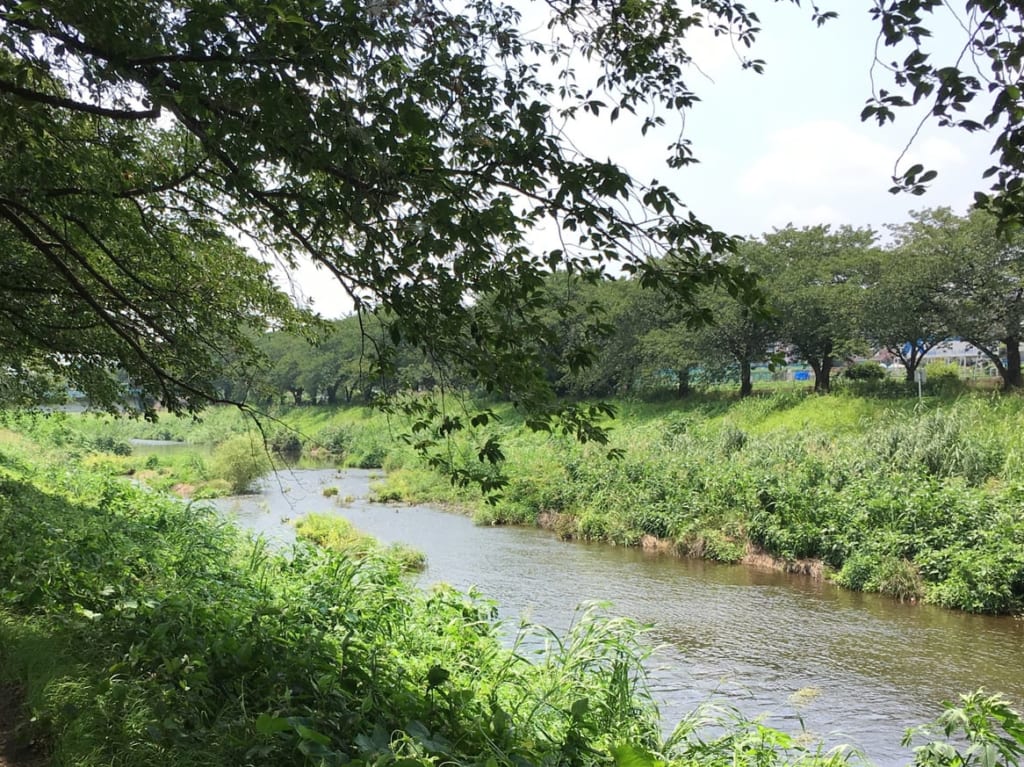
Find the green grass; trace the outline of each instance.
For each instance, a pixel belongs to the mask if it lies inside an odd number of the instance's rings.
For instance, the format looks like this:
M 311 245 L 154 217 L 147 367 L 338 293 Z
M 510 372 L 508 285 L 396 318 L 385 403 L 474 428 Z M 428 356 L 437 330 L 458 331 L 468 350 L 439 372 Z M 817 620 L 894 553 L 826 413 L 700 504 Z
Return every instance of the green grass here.
M 847 757 L 748 720 L 730 709 L 697 709 L 666 738 L 645 682 L 643 628 L 585 607 L 566 636 L 525 625 L 506 646 L 493 602 L 444 587 L 421 593 L 402 577 L 402 565 L 391 552 L 366 545 L 336 520 L 315 522 L 326 546 L 301 546 L 285 558 L 248 539 L 201 505 L 179 503 L 83 464 L 75 444 L 54 448 L 6 431 L 0 442 L 0 679 L 26 689 L 31 735 L 48 741 L 55 767 L 174 765 L 351 765 L 355 767 L 640 767 L 749 764 L 810 767 L 845 764 Z M 764 475 L 766 486 L 732 488 L 730 472 L 765 462 L 758 436 L 738 439 L 726 411 L 713 414 L 662 412 L 619 429 L 619 437 L 632 435 L 634 451 L 621 461 L 606 461 L 600 449 L 526 433 L 505 422 L 510 454 L 528 456 L 542 486 L 533 490 L 538 503 L 560 503 L 570 519 L 580 508 L 579 527 L 628 537 L 645 525 L 672 523 L 676 481 L 689 471 L 691 509 L 735 526 L 728 530 L 690 526 L 687 539 L 723 553 L 750 519 L 710 510 L 731 495 L 770 490 L 779 498 L 794 490 L 787 475 Z M 976 486 L 954 473 L 920 482 L 910 492 L 911 508 L 931 509 L 928 519 L 911 512 L 894 492 L 865 494 L 857 507 L 879 531 L 862 551 L 877 552 L 887 568 L 879 572 L 870 556 L 847 573 L 897 595 L 937 568 L 959 576 L 925 584 L 950 601 L 1005 598 L 998 585 L 1010 582 L 1020 503 L 993 510 Z M 1024 722 L 1000 699 L 971 694 L 918 735 L 932 742 L 917 753 L 922 767 L 959 763 L 985 747 L 1003 749 L 1012 765 L 1024 748 Z M 803 478 L 821 470 L 790 445 L 775 455 Z M 980 577 L 994 550 L 1005 568 L 994 581 Z M 616 523 L 605 507 L 617 493 L 631 500 L 614 508 L 632 513 Z M 913 560 L 892 553 L 910 543 L 919 549 Z M 575 494 L 582 486 L 596 494 L 585 506 Z M 966 738 L 949 745 L 946 736 L 966 727 Z M 774 531 L 793 537 L 803 528 L 797 524 Z
M 454 471 L 494 473 L 478 459 L 479 446 L 492 437 L 501 439 L 507 483 L 496 503 L 489 503 L 474 485 L 463 486 L 423 464 L 410 444 L 425 433 L 410 434 L 409 422 L 365 409 L 298 408 L 282 412 L 262 425 L 271 447 L 297 439 L 302 453 L 345 466 L 383 467 L 387 474 L 372 485 L 379 500 L 438 503 L 470 512 L 483 524 L 552 524 L 560 535 L 632 546 L 652 535 L 681 554 L 734 562 L 751 553 L 787 560 L 814 559 L 841 585 L 978 612 L 1016 613 L 1024 607 L 1024 520 L 1019 512 L 1024 485 L 1024 409 L 1019 396 L 935 390 L 926 397 L 863 396 L 852 386 L 825 398 L 789 390 L 740 400 L 716 393 L 679 402 L 622 402 L 607 445 L 580 444 L 565 435 L 529 431 L 509 406 L 493 406 L 498 419 L 439 442 L 444 464 Z M 240 486 L 225 467 L 204 456 L 168 462 L 104 453 L 85 459 L 109 475 L 130 473 L 158 489 L 185 487 L 202 497 Z M 90 418 L 38 417 L 15 424 L 21 431 L 41 441 L 85 454 L 91 445 L 114 445 L 140 426 Z M 212 423 L 223 437 L 243 432 L 248 424 L 236 411 L 222 411 L 191 427 L 206 435 Z M 620 460 L 609 460 L 609 449 L 622 451 Z
M 354 559 L 360 559 L 382 551 L 405 572 L 423 570 L 426 565 L 425 555 L 414 548 L 403 544 L 393 544 L 383 549 L 375 538 L 358 530 L 346 519 L 335 515 L 308 513 L 295 522 L 297 536 L 301 539 L 313 542 L 317 545 L 345 555 Z

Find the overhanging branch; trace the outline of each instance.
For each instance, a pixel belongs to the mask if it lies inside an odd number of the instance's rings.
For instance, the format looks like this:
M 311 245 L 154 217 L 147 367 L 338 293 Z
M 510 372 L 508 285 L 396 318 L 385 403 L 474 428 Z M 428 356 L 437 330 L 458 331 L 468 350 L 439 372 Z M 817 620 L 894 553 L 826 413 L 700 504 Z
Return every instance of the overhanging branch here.
M 0 92 L 8 93 L 22 99 L 99 116 L 122 120 L 136 120 L 155 119 L 160 116 L 161 110 L 159 106 L 153 108 L 149 110 L 127 110 L 110 108 L 78 101 L 71 99 L 24 88 L 8 81 L 0 79 Z

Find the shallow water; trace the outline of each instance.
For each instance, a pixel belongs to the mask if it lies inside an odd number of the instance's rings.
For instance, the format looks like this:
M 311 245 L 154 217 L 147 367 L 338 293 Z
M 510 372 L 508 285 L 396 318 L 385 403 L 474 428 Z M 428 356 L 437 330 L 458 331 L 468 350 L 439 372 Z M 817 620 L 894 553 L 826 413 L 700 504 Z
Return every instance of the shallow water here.
M 262 480 L 261 493 L 216 502 L 243 526 L 286 548 L 295 538 L 287 521 L 309 511 L 337 513 L 385 542 L 405 542 L 425 552 L 429 566 L 419 577 L 424 587 L 441 580 L 463 590 L 475 585 L 487 596 L 499 599 L 501 616 L 515 623 L 521 617 L 563 630 L 571 623 L 581 600 L 609 600 L 613 612 L 651 624 L 651 641 L 665 646 L 652 660 L 653 682 L 668 726 L 699 704 L 715 697 L 737 706 L 747 715 L 766 715 L 770 723 L 794 733 L 804 727 L 830 744 L 851 743 L 863 749 L 871 760 L 886 767 L 911 763 L 913 753 L 898 746 L 905 728 L 934 717 L 942 700 L 979 687 L 1004 692 L 1019 709 L 1024 697 L 1024 621 L 963 614 L 926 606 L 901 604 L 882 597 L 845 591 L 830 584 L 784 573 L 677 558 L 607 545 L 568 543 L 535 529 L 478 527 L 465 517 L 428 508 L 374 504 L 367 501 L 373 471 L 300 470 L 283 471 Z M 323 497 L 323 487 L 338 487 L 337 497 Z

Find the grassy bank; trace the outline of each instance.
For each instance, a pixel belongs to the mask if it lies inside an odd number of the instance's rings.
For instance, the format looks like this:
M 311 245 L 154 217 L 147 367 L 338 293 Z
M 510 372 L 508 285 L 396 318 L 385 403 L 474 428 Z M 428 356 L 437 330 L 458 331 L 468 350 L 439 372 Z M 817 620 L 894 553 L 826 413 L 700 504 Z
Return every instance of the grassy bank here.
M 568 635 L 559 638 L 540 628 L 524 627 L 511 648 L 499 642 L 493 603 L 445 588 L 422 593 L 403 579 L 400 562 L 371 546 L 360 546 L 357 557 L 326 547 L 300 547 L 284 558 L 245 538 L 201 507 L 169 499 L 78 465 L 64 453 L 40 459 L 40 450 L 4 433 L 0 458 L 0 684 L 15 683 L 27 693 L 26 735 L 46 741 L 55 765 L 353 765 L 521 767 L 525 765 L 651 767 L 657 764 L 728 764 L 739 758 L 762 764 L 839 764 L 843 761 L 748 720 L 711 720 L 698 712 L 666 740 L 644 681 L 638 626 L 587 611 Z
M 327 458 L 341 465 L 384 467 L 388 476 L 376 490 L 382 500 L 451 503 L 472 512 L 482 524 L 548 524 L 564 536 L 629 545 L 652 543 L 677 553 L 729 562 L 769 558 L 803 569 L 820 570 L 845 587 L 976 612 L 1016 613 L 1024 609 L 1024 405 L 1016 395 L 976 394 L 918 399 L 840 393 L 825 398 L 790 392 L 738 401 L 725 396 L 662 404 L 622 403 L 609 446 L 581 445 L 566 436 L 530 432 L 510 409 L 498 409 L 499 420 L 448 444 L 451 464 L 477 465 L 477 445 L 489 436 L 500 436 L 509 482 L 497 504 L 488 504 L 476 489 L 454 487 L 447 479 L 425 467 L 401 436 L 408 424 L 362 408 L 335 410 L 304 408 L 286 412 L 243 439 L 237 436 L 247 423 L 234 411 L 215 411 L 202 423 L 171 421 L 154 425 L 85 418 L 29 419 L 18 427 L 35 439 L 86 451 L 133 436 L 174 435 L 194 441 L 214 435 L 225 440 L 208 457 L 178 457 L 179 465 L 163 465 L 163 458 L 90 454 L 85 460 L 111 474 L 131 472 L 151 485 L 166 488 L 184 484 L 206 495 L 245 485 L 245 469 L 265 454 L 257 448 L 265 435 L 273 457 L 299 454 Z M 244 441 L 231 472 L 217 456 L 232 435 Z M 622 459 L 608 460 L 608 448 L 622 450 Z
M 849 759 L 721 709 L 694 711 L 666 738 L 645 683 L 640 626 L 584 610 L 567 636 L 557 636 L 539 627 L 523 627 L 511 647 L 500 642 L 494 603 L 442 587 L 425 594 L 403 579 L 403 564 L 387 553 L 358 541 L 351 551 L 348 532 L 314 527 L 310 535 L 339 546 L 300 546 L 286 558 L 243 536 L 201 505 L 182 503 L 87 466 L 70 454 L 4 431 L 0 436 L 0 686 L 12 684 L 25 691 L 27 705 L 20 737 L 45 741 L 55 765 L 211 765 L 342 765 L 386 767 L 528 767 L 675 767 L 743 765 L 842 765 Z M 921 766 L 962 763 L 983 748 L 1015 765 L 1024 747 L 1024 723 L 997 698 L 970 696 L 942 722 L 920 735 L 943 743 L 919 754 Z M 975 740 L 958 752 L 944 742 L 963 725 Z
M 581 622 L 578 633 L 532 661 L 498 643 L 492 604 L 443 588 L 423 594 L 404 581 L 398 561 L 365 545 L 355 558 L 325 548 L 301 547 L 286 559 L 248 541 L 199 506 L 183 504 L 60 460 L 40 463 L 6 443 L 0 458 L 0 676 L 26 685 L 35 725 L 52 743 L 55 763 L 68 765 L 437 764 L 590 763 L 590 751 L 608 756 L 616 742 L 651 750 L 660 744 L 655 712 L 643 688 L 633 627 L 592 617 Z
M 607 447 L 577 444 L 570 439 L 530 433 L 511 422 L 501 427 L 510 483 L 495 506 L 464 495 L 481 523 L 550 524 L 563 536 L 633 545 L 654 541 L 681 554 L 734 562 L 762 554 L 804 569 L 819 563 L 830 578 L 847 587 L 976 612 L 1017 613 L 1024 607 L 1024 409 L 1020 398 L 989 394 L 919 400 L 837 395 L 826 398 L 786 394 L 741 401 L 706 399 L 680 405 L 623 405 L 610 446 L 624 451 L 621 460 L 607 460 Z M 451 499 L 452 488 L 413 463 L 407 462 L 389 473 L 381 494 L 407 500 Z

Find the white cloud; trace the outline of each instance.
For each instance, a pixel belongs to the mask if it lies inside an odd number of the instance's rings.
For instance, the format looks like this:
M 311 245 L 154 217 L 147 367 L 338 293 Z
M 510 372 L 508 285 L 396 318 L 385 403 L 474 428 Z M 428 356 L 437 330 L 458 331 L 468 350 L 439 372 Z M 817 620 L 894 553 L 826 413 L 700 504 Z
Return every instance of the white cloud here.
M 967 159 L 965 154 L 960 147 L 948 140 L 940 138 L 930 137 L 921 142 L 919 146 L 915 145 L 908 153 L 908 159 L 911 164 L 917 162 L 921 163 L 930 168 L 934 168 L 940 171 L 965 165 Z
M 753 161 L 737 182 L 739 193 L 752 196 L 770 195 L 773 199 L 794 197 L 832 195 L 877 188 L 888 180 L 897 151 L 871 138 L 866 133 L 834 120 L 813 120 L 780 130 L 769 136 L 767 152 Z

